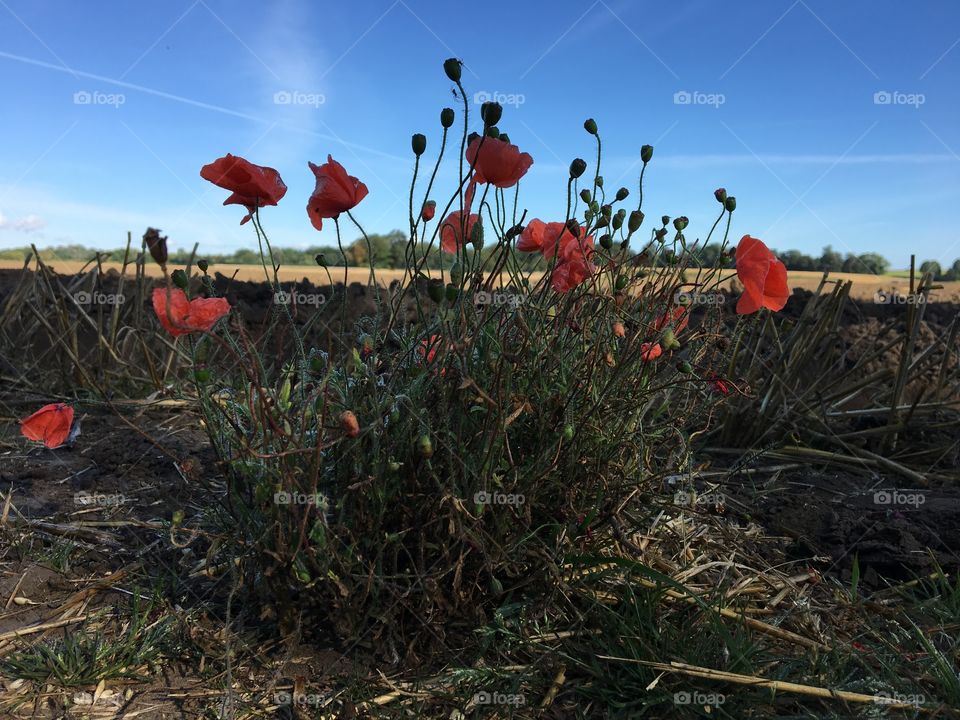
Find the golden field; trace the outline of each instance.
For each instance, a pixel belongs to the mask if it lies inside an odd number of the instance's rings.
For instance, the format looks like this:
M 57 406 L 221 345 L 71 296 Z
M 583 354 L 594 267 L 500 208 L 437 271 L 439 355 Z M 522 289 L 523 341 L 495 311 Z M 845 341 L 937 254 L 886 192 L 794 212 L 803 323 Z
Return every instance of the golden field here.
M 889 275 L 879 276 L 867 274 L 832 273 L 829 280 L 853 280 L 851 296 L 858 299 L 871 299 L 878 291 L 893 292 L 903 295 L 909 293 L 909 279 Z M 279 271 L 281 281 L 298 281 L 305 278 L 317 285 L 327 284 L 327 275 L 324 269 L 316 266 L 284 266 Z M 235 272 L 238 280 L 264 280 L 264 269 L 258 265 L 211 265 L 210 270 L 230 276 Z M 822 278 L 822 273 L 810 271 L 789 271 L 790 287 L 816 290 Z M 931 293 L 931 300 L 960 302 L 960 281 L 937 283 L 944 287 Z M 72 274 L 81 271 L 86 263 L 79 261 L 53 261 L 47 265 L 60 274 Z M 378 282 L 384 286 L 395 280 L 402 280 L 404 274 L 402 270 L 378 269 L 376 273 Z M 369 281 L 370 273 L 366 268 L 352 267 L 347 269 L 347 281 L 365 283 Z M 0 260 L 0 269 L 22 269 L 22 261 Z M 329 272 L 335 282 L 343 282 L 344 269 L 330 267 Z M 160 276 L 159 266 L 149 262 L 146 266 L 148 275 Z M 102 264 L 105 270 L 121 270 L 121 263 L 110 262 Z M 728 285 L 735 273 L 731 271 L 725 273 L 724 285 Z M 540 273 L 533 273 L 532 278 L 537 278 Z M 128 267 L 128 274 L 132 274 L 132 267 Z

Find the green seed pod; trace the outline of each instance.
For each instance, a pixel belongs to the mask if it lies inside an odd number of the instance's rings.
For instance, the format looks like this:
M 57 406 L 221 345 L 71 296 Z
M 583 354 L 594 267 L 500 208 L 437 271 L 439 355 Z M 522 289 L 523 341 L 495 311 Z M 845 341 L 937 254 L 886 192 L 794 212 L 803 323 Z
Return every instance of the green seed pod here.
M 587 164 L 583 159 L 577 158 L 571 162 L 569 171 L 570 177 L 575 179 L 581 177 L 586 170 Z
M 429 435 L 425 434 L 418 439 L 417 448 L 420 455 L 426 458 L 429 458 L 433 456 L 434 451 L 431 439 Z
M 186 290 L 189 284 L 188 278 L 184 270 L 180 269 L 175 269 L 171 275 L 171 277 L 173 284 L 182 289 Z
M 205 274 L 207 273 L 209 266 L 208 260 L 203 259 L 197 260 L 197 266 L 199 270 Z
M 442 127 L 447 129 L 451 127 L 455 120 L 455 111 L 451 108 L 443 108 L 440 114 L 440 120 Z
M 586 203 L 591 203 L 592 197 L 591 193 L 588 189 L 584 188 L 579 194 L 581 199 Z
M 496 125 L 502 116 L 502 106 L 496 102 L 486 102 L 481 104 L 480 112 L 481 118 L 488 127 Z
M 611 235 L 608 233 L 601 236 L 599 240 L 601 247 L 608 250 L 612 248 L 613 242 Z
M 724 206 L 727 211 L 732 213 L 736 208 L 737 205 L 735 196 L 728 196 L 725 200 Z
M 683 361 L 679 364 L 678 369 L 684 373 L 689 374 L 693 372 L 693 368 L 691 364 L 687 361 Z
M 629 196 L 629 191 L 626 187 L 622 187 L 618 189 L 618 190 L 615 196 L 616 201 L 622 201 Z
M 428 285 L 427 291 L 430 299 L 437 303 L 442 302 L 445 292 L 443 283 L 438 280 L 432 280 Z
M 641 148 L 641 159 L 644 164 L 649 163 L 652 158 L 653 154 L 653 146 L 649 145 L 643 145 Z
M 462 67 L 463 63 L 458 59 L 454 58 L 449 58 L 443 63 L 444 70 L 448 78 L 452 81 L 458 83 L 462 76 Z
M 644 219 L 644 214 L 639 209 L 630 213 L 628 221 L 628 230 L 632 233 L 637 231 L 640 227 Z
M 425 152 L 427 141 L 425 135 L 418 133 L 412 135 L 411 144 L 414 154 L 419 157 Z
M 319 253 L 315 256 L 315 260 L 318 266 L 323 267 L 327 267 L 327 263 L 325 257 L 323 253 Z
M 591 118 L 584 121 L 584 128 L 588 133 L 592 135 L 596 135 L 598 131 L 598 127 L 596 121 Z
M 603 177 L 602 175 L 598 175 L 595 180 L 595 183 L 597 187 L 602 188 L 603 186 Z

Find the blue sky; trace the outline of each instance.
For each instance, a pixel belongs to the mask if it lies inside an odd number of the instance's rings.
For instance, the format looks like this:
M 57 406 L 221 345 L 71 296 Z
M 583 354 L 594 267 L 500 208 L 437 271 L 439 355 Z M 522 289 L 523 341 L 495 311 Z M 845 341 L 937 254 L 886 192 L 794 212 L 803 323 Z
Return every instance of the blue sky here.
M 595 148 L 581 125 L 588 116 L 597 119 L 605 146 L 603 172 L 608 188 L 624 184 L 636 195 L 640 145 L 656 147 L 645 187 L 644 209 L 648 218 L 686 214 L 691 221 L 688 237 L 705 235 L 718 209 L 712 191 L 722 185 L 739 199 L 732 232 L 760 237 L 773 247 L 817 253 L 828 243 L 841 252 L 880 252 L 901 268 L 912 254 L 949 263 L 960 256 L 960 233 L 950 211 L 960 200 L 960 5 L 953 0 L 905 3 L 888 0 L 753 0 L 737 3 L 558 0 L 473 6 L 430 0 L 371 0 L 361 3 L 325 3 L 302 0 L 170 0 L 164 3 L 75 3 L 62 0 L 0 0 L 0 64 L 7 89 L 0 128 L 0 247 L 78 243 L 111 249 L 150 225 L 162 228 L 176 248 L 199 242 L 202 253 L 256 244 L 251 226 L 239 227 L 240 208 L 220 206 L 226 193 L 199 178 L 199 167 L 228 152 L 277 168 L 290 189 L 280 205 L 262 213 L 275 245 L 334 244 L 333 223 L 317 234 L 304 212 L 314 182 L 306 161 L 323 162 L 330 153 L 371 189 L 355 216 L 372 232 L 404 227 L 412 157 L 408 138 L 415 131 L 428 135 L 428 160 L 439 148 L 439 109 L 458 106 L 441 66 L 447 56 L 465 59 L 464 83 L 472 100 L 497 94 L 507 101 L 500 127 L 536 161 L 521 185 L 520 204 L 544 220 L 563 219 L 567 165 L 577 155 L 594 164 Z M 448 193 L 455 177 L 450 163 L 439 184 Z M 299 102 L 277 104 L 275 95 L 296 92 Z

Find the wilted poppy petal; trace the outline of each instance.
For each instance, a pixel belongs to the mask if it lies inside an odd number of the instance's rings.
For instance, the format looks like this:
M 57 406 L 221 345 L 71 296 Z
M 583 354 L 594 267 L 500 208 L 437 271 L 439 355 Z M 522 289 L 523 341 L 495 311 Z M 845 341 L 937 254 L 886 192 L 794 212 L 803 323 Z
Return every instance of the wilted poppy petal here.
M 55 448 L 64 444 L 70 433 L 74 417 L 74 411 L 72 407 L 63 403 L 56 403 L 46 405 L 28 417 L 21 421 L 21 433 L 30 440 L 42 442 L 49 448 Z
M 209 331 L 217 321 L 229 312 L 230 308 L 229 302 L 223 298 L 200 298 L 188 300 L 183 290 L 178 288 L 170 289 L 159 287 L 152 291 L 152 301 L 155 312 L 162 326 L 174 337 L 194 332 Z

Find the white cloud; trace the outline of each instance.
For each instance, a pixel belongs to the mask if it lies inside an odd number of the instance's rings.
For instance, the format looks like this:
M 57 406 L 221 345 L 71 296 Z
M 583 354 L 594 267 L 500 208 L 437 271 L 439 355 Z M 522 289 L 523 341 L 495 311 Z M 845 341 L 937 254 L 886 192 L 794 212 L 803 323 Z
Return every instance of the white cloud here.
M 31 214 L 15 219 L 10 219 L 0 211 L 0 230 L 9 230 L 26 233 L 31 233 L 36 232 L 46 227 L 47 223 L 43 218 L 35 214 Z

